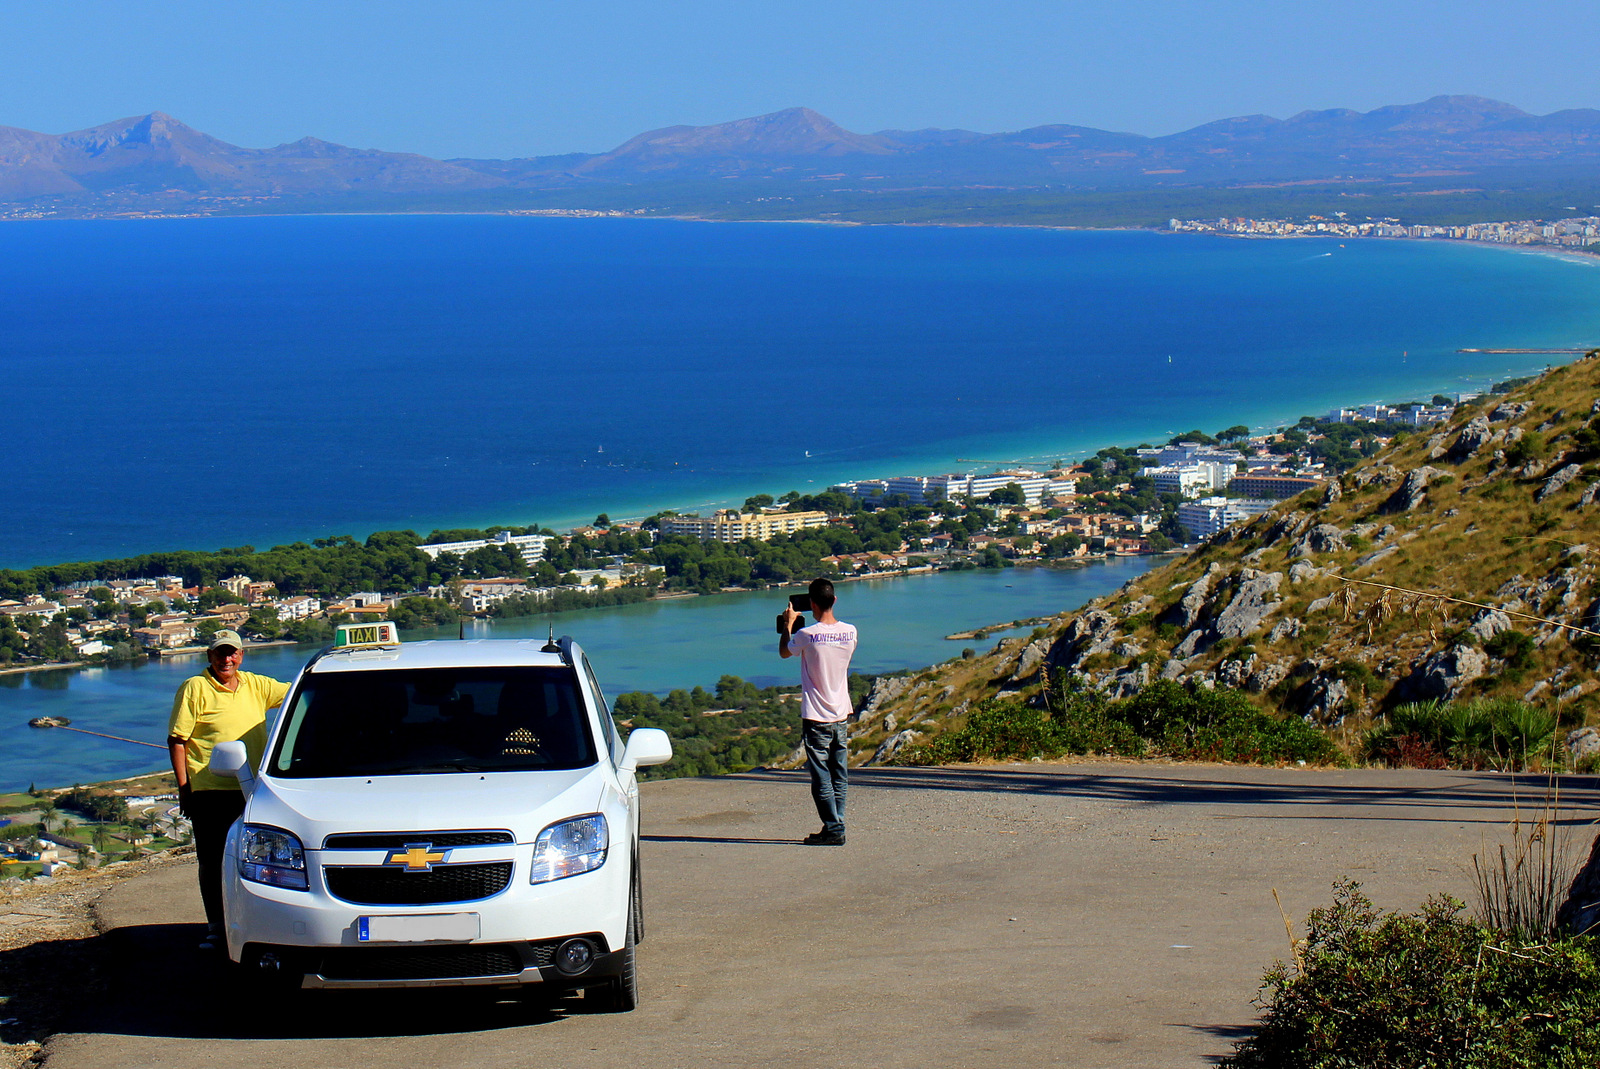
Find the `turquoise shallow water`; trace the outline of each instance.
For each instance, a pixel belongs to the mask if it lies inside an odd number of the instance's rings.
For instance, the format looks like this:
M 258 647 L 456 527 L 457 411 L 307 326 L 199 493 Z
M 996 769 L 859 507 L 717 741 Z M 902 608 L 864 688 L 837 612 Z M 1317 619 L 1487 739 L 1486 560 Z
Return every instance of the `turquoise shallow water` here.
M 778 593 L 749 593 L 664 601 L 469 626 L 468 637 L 543 636 L 552 622 L 558 634 L 571 634 L 587 651 L 608 693 L 714 686 L 721 674 L 739 675 L 763 685 L 797 682 L 797 668 L 777 658 L 772 624 L 784 601 Z M 67 716 L 77 728 L 160 743 L 174 691 L 182 679 L 203 669 L 201 659 L 186 657 L 128 667 L 0 675 L 0 790 L 18 790 L 32 782 L 53 787 L 134 775 L 163 767 L 164 757 L 156 750 L 70 732 L 27 728 L 26 720 L 43 715 Z M 1004 632 L 993 632 L 988 643 L 945 641 L 946 634 L 1072 608 L 1146 571 L 1154 558 L 1122 558 L 1069 571 L 1041 568 L 958 572 L 844 584 L 840 588 L 839 614 L 860 628 L 861 642 L 853 666 L 865 674 L 918 666 L 957 656 L 965 645 L 985 649 Z M 310 647 L 273 647 L 250 652 L 246 669 L 285 679 L 291 679 L 315 649 Z M 407 639 L 456 639 L 454 630 L 406 635 Z
M 1457 348 L 1573 346 L 1600 342 L 1600 263 L 1446 243 L 1336 240 L 1250 241 L 1198 235 L 987 228 L 863 227 L 453 216 L 17 222 L 0 228 L 0 354 L 8 411 L 33 417 L 0 448 L 7 470 L 0 567 L 119 556 L 160 549 L 255 545 L 388 528 L 578 521 L 821 487 L 842 478 L 987 466 L 976 462 L 1059 456 L 1226 425 L 1279 423 L 1345 403 L 1414 398 L 1521 373 L 1545 358 L 1457 355 Z

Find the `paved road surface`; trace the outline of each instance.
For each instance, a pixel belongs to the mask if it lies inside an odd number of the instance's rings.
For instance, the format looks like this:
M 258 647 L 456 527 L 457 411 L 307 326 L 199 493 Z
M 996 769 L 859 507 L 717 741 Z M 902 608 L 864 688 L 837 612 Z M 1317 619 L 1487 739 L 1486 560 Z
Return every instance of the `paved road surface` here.
M 587 1015 L 578 997 L 550 1007 L 477 994 L 405 993 L 303 995 L 288 1009 L 244 1003 L 222 969 L 193 949 L 201 916 L 189 864 L 117 885 L 101 903 L 114 984 L 106 1005 L 85 1006 L 73 1030 L 49 1043 L 47 1069 L 358 1066 L 747 1067 L 1192 1067 L 1213 1064 L 1250 1025 L 1260 973 L 1288 947 L 1272 888 L 1298 923 L 1341 876 L 1360 880 L 1381 907 L 1407 910 L 1438 890 L 1471 900 L 1471 854 L 1502 838 L 1517 801 L 1525 814 L 1543 801 L 1543 782 L 1485 774 L 1080 764 L 858 771 L 852 780 L 848 847 L 807 849 L 795 841 L 815 827 L 803 774 L 764 774 L 646 784 L 644 867 L 649 938 L 640 950 L 644 1005 L 631 1015 Z M 1587 819 L 1600 810 L 1600 792 L 1587 777 L 1566 790 L 1573 835 L 1587 849 Z

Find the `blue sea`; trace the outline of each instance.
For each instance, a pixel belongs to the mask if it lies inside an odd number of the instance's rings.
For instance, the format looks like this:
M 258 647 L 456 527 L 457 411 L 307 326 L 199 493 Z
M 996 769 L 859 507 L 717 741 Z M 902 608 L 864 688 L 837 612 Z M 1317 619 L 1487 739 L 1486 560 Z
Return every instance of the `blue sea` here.
M 12 222 L 0 227 L 0 359 L 7 424 L 0 520 L 0 568 L 120 556 L 155 550 L 269 544 L 374 530 L 536 522 L 553 526 L 739 501 L 754 492 L 817 491 L 842 478 L 983 468 L 1021 459 L 1045 460 L 1234 424 L 1275 425 L 1338 405 L 1455 392 L 1542 367 L 1548 358 L 1457 354 L 1456 349 L 1600 344 L 1600 262 L 1438 242 L 1237 239 L 1148 233 L 465 216 L 341 217 Z

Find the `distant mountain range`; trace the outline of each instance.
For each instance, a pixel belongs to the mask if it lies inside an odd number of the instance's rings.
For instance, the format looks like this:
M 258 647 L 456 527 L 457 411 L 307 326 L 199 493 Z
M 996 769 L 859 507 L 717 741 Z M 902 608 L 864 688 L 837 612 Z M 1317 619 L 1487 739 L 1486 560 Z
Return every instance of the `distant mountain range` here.
M 1587 181 L 1600 161 L 1600 109 L 1574 109 L 1537 117 L 1505 103 L 1469 96 L 1441 96 L 1416 104 L 1391 106 L 1364 113 L 1343 109 L 1303 112 L 1285 121 L 1261 115 L 1224 119 L 1160 138 L 1067 125 L 1051 125 L 998 134 L 938 129 L 854 134 L 806 107 L 704 127 L 675 126 L 640 134 L 609 152 L 503 160 L 451 159 L 351 148 L 311 138 L 267 149 L 246 149 L 218 140 L 159 112 L 58 136 L 0 126 L 0 204 L 68 213 L 242 209 L 259 200 L 441 198 L 502 204 L 507 192 L 559 194 L 564 204 L 582 190 L 601 208 L 623 190 L 720 181 L 724 192 L 737 188 L 726 179 L 761 179 L 771 184 L 866 182 L 865 191 L 967 189 L 1114 191 L 1237 188 L 1241 185 L 1388 181 L 1439 187 L 1471 185 L 1474 176 L 1513 174 L 1523 183 L 1576 175 Z

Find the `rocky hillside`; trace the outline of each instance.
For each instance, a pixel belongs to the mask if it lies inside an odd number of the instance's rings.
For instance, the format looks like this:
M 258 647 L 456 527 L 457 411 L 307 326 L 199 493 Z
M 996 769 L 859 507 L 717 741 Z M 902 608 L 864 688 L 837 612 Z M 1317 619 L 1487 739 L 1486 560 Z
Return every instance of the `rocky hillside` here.
M 1069 673 L 1115 696 L 1129 695 L 1156 678 L 1242 689 L 1267 709 L 1303 717 L 1347 744 L 1386 710 L 1400 703 L 1435 698 L 1516 697 L 1554 709 L 1568 727 L 1600 718 L 1594 668 L 1600 641 L 1576 628 L 1600 632 L 1600 526 L 1600 354 L 1599 350 L 1516 391 L 1462 407 L 1449 426 L 1396 439 L 1384 453 L 1346 474 L 1322 494 L 1306 494 L 1229 531 L 1077 612 L 1059 616 L 1028 638 L 1007 639 L 986 653 L 879 683 L 857 728 L 856 750 L 881 763 L 906 745 L 958 727 L 974 702 L 995 695 L 1033 696 L 1048 673 Z

